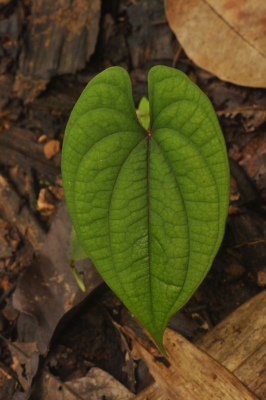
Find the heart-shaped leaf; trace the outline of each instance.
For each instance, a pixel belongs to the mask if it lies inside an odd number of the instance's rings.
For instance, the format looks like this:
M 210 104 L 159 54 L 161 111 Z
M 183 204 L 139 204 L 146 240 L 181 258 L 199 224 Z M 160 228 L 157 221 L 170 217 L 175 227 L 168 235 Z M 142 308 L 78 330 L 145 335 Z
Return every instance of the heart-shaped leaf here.
M 150 70 L 148 79 L 151 123 L 148 132 L 139 123 L 133 104 L 130 79 L 125 70 L 119 67 L 109 68 L 90 81 L 73 109 L 67 127 L 63 147 L 62 167 L 64 188 L 68 207 L 75 230 L 82 245 L 107 283 L 151 334 L 162 350 L 162 336 L 169 318 L 188 301 L 207 273 L 222 241 L 228 206 L 229 173 L 226 149 L 216 116 L 208 99 L 194 83 L 181 71 L 157 65 Z

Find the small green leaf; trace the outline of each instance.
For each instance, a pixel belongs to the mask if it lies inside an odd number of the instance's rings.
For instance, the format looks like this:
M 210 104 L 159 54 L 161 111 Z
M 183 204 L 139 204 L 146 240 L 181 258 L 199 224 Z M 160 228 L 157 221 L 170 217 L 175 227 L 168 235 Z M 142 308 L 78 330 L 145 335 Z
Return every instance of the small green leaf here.
M 153 336 L 159 347 L 163 350 L 162 337 L 169 318 L 188 301 L 206 275 L 222 241 L 227 214 L 229 193 L 229 171 L 225 143 L 215 114 L 209 100 L 187 76 L 178 70 L 157 65 L 150 70 L 148 80 L 151 122 L 148 132 L 138 121 L 133 103 L 130 79 L 125 70 L 119 67 L 110 68 L 97 75 L 86 87 L 72 111 L 66 130 L 63 147 L 62 164 L 63 181 L 66 199 L 71 218 L 80 242 L 109 286 Z
M 137 112 L 138 117 L 140 121 L 140 122 L 145 129 L 148 129 L 150 124 L 150 118 L 149 103 L 148 99 L 146 97 L 142 97 L 142 98 L 140 101 Z
M 87 291 L 86 290 L 86 288 L 83 281 L 82 280 L 75 266 L 75 263 L 73 259 L 71 260 L 70 261 L 70 265 L 71 271 L 74 277 L 75 278 L 78 285 L 83 292 Z

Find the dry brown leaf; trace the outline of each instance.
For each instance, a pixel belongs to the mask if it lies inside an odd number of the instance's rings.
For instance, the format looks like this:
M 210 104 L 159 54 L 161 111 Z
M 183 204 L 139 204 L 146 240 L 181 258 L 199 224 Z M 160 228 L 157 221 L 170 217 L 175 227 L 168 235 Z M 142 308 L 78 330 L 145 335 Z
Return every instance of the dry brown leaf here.
M 232 373 L 208 355 L 200 350 L 180 335 L 170 329 L 166 329 L 164 340 L 165 349 L 168 353 L 172 367 L 179 378 L 185 382 L 186 388 L 192 390 L 195 399 L 200 400 L 214 399 L 229 400 L 233 399 L 252 400 L 258 399 L 255 395 L 248 390 Z M 185 400 L 190 397 L 184 397 Z
M 169 356 L 170 368 L 166 367 L 163 363 L 153 358 L 151 354 L 143 348 L 137 342 L 136 345 L 141 355 L 148 367 L 156 382 L 160 387 L 158 398 L 186 400 L 189 399 L 206 400 L 219 399 L 228 400 L 235 399 L 252 400 L 259 399 L 247 389 L 233 374 L 212 358 L 202 351 L 197 348 L 179 334 L 167 328 L 164 337 L 164 345 Z M 141 393 L 135 399 L 143 399 Z M 164 391 L 164 397 L 161 396 L 161 391 Z
M 266 45 L 266 2 L 259 0 L 248 1 L 244 0 L 165 0 L 166 15 L 170 26 L 187 54 L 197 65 L 224 80 L 240 85 L 255 87 L 266 87 Z
M 100 400 L 104 399 L 113 400 L 130 400 L 135 398 L 134 394 L 132 393 L 118 381 L 106 372 L 98 368 L 94 367 L 83 377 L 70 381 L 62 382 L 56 377 L 47 371 L 43 370 L 42 372 L 36 380 L 31 398 L 33 400 L 49 400 L 53 399 L 62 400 Z
M 17 341 L 13 343 L 8 341 L 0 334 L 1 341 L 2 340 L 8 345 L 12 358 L 13 362 L 11 365 L 17 376 L 18 380 L 24 391 L 25 392 L 17 392 L 12 399 L 17 400 L 28 400 L 30 394 L 32 381 L 38 369 L 39 361 L 39 354 L 35 343 L 24 343 Z M 2 393 L 0 389 L 1 399 L 5 398 L 1 396 Z
M 13 295 L 13 306 L 24 316 L 31 316 L 33 320 L 36 320 L 36 326 L 32 323 L 32 332 L 35 332 L 36 342 L 38 350 L 42 354 L 46 353 L 52 336 L 59 321 L 66 313 L 82 301 L 102 282 L 102 279 L 94 267 L 89 259 L 77 261 L 76 266 L 78 272 L 83 272 L 83 280 L 86 287 L 86 292 L 84 293 L 80 290 L 77 284 L 69 266 L 69 261 L 71 257 L 69 238 L 70 240 L 71 223 L 65 203 L 62 203 L 57 212 L 43 246 L 33 263 L 25 271 Z M 24 329 L 18 329 L 23 340 Z
M 44 154 L 47 159 L 51 159 L 54 155 L 60 151 L 60 142 L 57 140 L 50 140 L 45 144 L 43 148 Z
M 129 400 L 135 397 L 133 393 L 132 393 L 125 387 L 113 377 L 106 372 L 99 368 L 95 367 L 90 369 L 86 376 L 82 378 L 80 378 L 73 382 L 65 382 L 73 391 L 77 391 L 84 400 L 99 400 L 105 398 L 112 400 Z

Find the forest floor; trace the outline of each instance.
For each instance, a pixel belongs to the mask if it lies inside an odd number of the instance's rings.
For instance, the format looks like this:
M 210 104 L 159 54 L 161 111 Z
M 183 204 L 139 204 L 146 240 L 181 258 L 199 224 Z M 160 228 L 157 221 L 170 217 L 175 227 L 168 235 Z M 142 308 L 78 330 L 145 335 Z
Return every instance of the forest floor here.
M 34 14 L 28 1 L 1 0 L 0 5 L 0 36 L 2 43 L 0 50 L 0 337 L 0 399 L 56 399 L 67 383 L 70 399 L 131 399 L 153 381 L 145 362 L 134 345 L 133 336 L 156 355 L 160 356 L 119 300 L 104 283 L 88 259 L 78 263 L 77 267 L 86 285 L 86 293 L 81 293 L 69 268 L 70 251 L 69 240 L 71 225 L 64 201 L 60 167 L 62 139 L 69 114 L 78 97 L 90 79 L 105 68 L 119 64 L 129 72 L 133 86 L 133 96 L 136 108 L 142 96 L 147 95 L 147 73 L 153 65 L 173 66 L 184 72 L 205 92 L 212 102 L 220 122 L 227 146 L 231 172 L 231 188 L 229 212 L 223 244 L 205 280 L 188 303 L 169 321 L 169 326 L 193 342 L 209 331 L 239 306 L 260 292 L 266 285 L 266 202 L 266 90 L 239 86 L 224 82 L 195 65 L 186 55 L 169 28 L 164 12 L 163 1 L 153 1 L 148 10 L 145 1 L 102 1 L 91 1 L 91 8 L 88 12 L 91 36 L 87 32 L 86 40 L 91 42 L 91 51 L 82 58 L 73 50 L 77 48 L 77 37 L 72 37 L 61 52 L 60 59 L 52 66 L 46 52 L 48 45 L 50 54 L 58 54 L 58 45 L 53 38 L 62 35 L 63 21 L 37 21 L 44 6 L 39 1 Z M 91 397 L 83 397 L 84 384 Z M 53 29 L 44 29 L 46 23 Z M 80 380 L 86 376 L 88 382 Z

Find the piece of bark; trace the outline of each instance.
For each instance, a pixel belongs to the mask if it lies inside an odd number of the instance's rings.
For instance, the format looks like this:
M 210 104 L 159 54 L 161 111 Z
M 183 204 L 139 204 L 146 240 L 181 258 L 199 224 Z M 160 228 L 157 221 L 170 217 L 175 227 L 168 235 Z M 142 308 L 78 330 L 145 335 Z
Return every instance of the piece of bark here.
M 89 59 L 94 50 L 98 34 L 100 14 L 100 0 L 73 0 L 75 1 L 64 0 L 57 2 L 50 0 L 37 0 L 32 3 L 30 22 L 25 36 L 19 62 L 19 68 L 16 78 L 14 88 L 18 96 L 23 99 L 26 103 L 33 101 L 38 94 L 45 88 L 51 77 L 62 74 L 73 73 L 80 69 L 84 68 L 85 64 Z
M 19 16 L 19 12 L 17 8 L 15 8 L 14 12 L 6 18 L 0 19 L 0 33 L 1 45 L 0 50 L 1 48 L 0 54 L 1 56 L 1 52 L 9 57 L 14 61 L 16 60 L 18 54 L 19 46 L 18 41 L 21 30 L 22 25 Z M 0 5 L 1 7 L 1 2 Z
M 162 0 L 155 0 L 149 4 L 146 0 L 141 0 L 137 2 L 132 2 L 127 11 L 129 17 L 129 21 L 132 26 L 132 32 L 127 39 L 132 62 L 134 68 L 141 68 L 150 59 L 158 60 L 167 59 L 172 60 L 174 55 L 172 42 L 173 36 L 167 23 L 164 11 L 164 5 Z
M 10 74 L 3 74 L 5 75 L 0 75 L 0 109 L 3 109 L 8 103 L 12 96 L 13 78 Z
M 0 175 L 0 206 L 6 218 L 11 224 L 15 226 L 22 236 L 24 238 L 30 242 L 34 250 L 37 251 L 41 248 L 44 242 L 45 238 L 45 233 L 41 227 L 38 221 L 31 210 L 26 204 L 22 204 L 20 198 L 17 194 L 12 188 L 4 177 Z
M 53 183 L 60 173 L 60 169 L 54 165 L 53 161 L 46 158 L 43 151 L 43 144 L 38 143 L 32 132 L 28 130 L 17 127 L 13 127 L 8 130 L 0 134 L 0 163 L 4 165 L 11 166 L 19 165 L 27 171 L 30 167 L 36 170 Z

